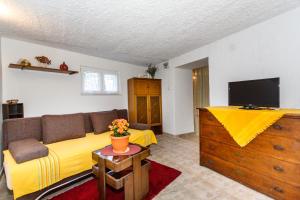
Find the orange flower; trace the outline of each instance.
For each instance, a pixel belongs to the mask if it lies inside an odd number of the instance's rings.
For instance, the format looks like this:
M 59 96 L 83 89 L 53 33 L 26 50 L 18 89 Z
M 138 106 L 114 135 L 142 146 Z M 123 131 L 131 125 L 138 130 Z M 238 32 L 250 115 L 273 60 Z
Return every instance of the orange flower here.
M 120 128 L 119 127 L 118 131 L 121 135 L 124 131 L 124 129 Z
M 108 126 L 111 131 L 114 131 L 115 135 L 117 132 L 117 134 L 122 135 L 128 134 L 127 131 L 129 127 L 129 122 L 128 124 L 127 120 L 123 119 L 116 119 L 114 120 L 113 120 L 111 125 Z

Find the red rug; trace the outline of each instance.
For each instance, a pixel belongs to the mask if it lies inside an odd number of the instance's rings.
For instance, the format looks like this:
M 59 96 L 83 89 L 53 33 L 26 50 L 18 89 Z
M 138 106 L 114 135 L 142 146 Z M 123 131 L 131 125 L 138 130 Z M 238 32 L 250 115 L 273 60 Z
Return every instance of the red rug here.
M 161 164 L 151 160 L 151 167 L 149 173 L 149 192 L 145 199 L 145 200 L 149 200 L 153 198 L 162 190 L 179 176 L 181 172 L 177 170 Z M 53 198 L 52 200 L 98 200 L 97 179 L 93 179 L 85 183 L 63 193 Z M 107 191 L 106 192 L 107 196 L 106 200 L 124 200 L 124 192 L 121 190 L 115 190 L 111 187 L 107 187 Z

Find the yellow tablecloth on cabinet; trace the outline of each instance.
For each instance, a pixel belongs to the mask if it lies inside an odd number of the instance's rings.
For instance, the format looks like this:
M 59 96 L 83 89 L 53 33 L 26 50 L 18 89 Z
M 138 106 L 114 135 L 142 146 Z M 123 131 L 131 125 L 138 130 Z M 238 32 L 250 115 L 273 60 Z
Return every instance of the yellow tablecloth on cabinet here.
M 300 114 L 300 109 L 288 109 L 266 110 L 251 110 L 239 109 L 239 107 L 235 107 L 229 106 L 231 107 L 207 107 L 207 108 L 225 128 L 236 142 L 242 147 L 246 146 L 248 143 L 282 117 L 283 115 L 291 113 L 292 114 Z

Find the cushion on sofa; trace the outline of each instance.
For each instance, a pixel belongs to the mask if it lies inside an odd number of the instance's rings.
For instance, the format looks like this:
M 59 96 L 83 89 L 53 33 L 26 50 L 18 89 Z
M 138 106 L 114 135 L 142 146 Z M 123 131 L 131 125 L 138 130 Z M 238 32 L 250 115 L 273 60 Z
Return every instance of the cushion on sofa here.
M 48 148 L 37 140 L 32 138 L 28 139 L 26 139 L 15 141 L 9 143 L 9 150 L 16 162 L 17 164 L 22 163 L 31 160 L 47 156 L 48 154 Z
M 111 110 L 113 111 L 109 111 L 99 112 L 91 113 L 91 118 L 95 134 L 99 134 L 105 132 L 109 130 L 108 126 L 112 123 L 113 120 L 118 118 L 118 114 L 117 114 L 116 110 Z
M 83 113 L 79 113 L 77 114 L 55 115 L 46 115 L 42 116 L 43 143 L 48 144 L 65 140 L 78 138 L 83 137 L 86 135 L 85 131 Z
M 120 110 L 115 109 L 115 110 L 117 113 L 119 119 L 124 119 L 128 120 L 128 114 L 127 109 L 118 109 Z

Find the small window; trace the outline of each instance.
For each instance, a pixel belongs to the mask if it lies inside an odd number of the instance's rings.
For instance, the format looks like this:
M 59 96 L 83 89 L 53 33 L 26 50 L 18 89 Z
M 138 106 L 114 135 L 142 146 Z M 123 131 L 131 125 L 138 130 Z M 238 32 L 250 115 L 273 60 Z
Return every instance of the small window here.
M 113 71 L 101 69 L 85 67 L 81 67 L 82 87 L 82 94 L 118 94 L 120 93 L 119 74 L 117 71 Z

